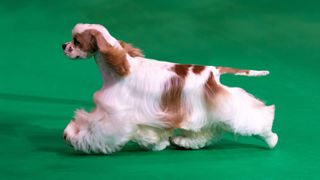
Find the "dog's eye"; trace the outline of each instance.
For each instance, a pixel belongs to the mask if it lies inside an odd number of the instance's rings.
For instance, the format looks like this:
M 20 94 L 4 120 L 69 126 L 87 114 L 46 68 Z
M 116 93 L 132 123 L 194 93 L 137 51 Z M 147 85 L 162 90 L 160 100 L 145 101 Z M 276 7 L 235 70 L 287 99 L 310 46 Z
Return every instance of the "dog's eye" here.
M 75 37 L 73 40 L 74 45 L 76 46 L 80 45 L 80 43 Z

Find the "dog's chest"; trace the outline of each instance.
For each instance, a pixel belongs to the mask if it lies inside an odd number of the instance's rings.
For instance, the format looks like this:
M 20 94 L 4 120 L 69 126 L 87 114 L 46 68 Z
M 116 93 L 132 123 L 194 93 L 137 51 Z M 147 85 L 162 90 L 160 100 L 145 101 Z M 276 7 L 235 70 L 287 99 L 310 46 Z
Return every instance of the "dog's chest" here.
M 103 106 L 107 101 L 106 91 L 105 93 L 106 90 L 104 89 L 102 89 L 94 93 L 93 98 L 93 100 L 97 107 L 98 106 Z

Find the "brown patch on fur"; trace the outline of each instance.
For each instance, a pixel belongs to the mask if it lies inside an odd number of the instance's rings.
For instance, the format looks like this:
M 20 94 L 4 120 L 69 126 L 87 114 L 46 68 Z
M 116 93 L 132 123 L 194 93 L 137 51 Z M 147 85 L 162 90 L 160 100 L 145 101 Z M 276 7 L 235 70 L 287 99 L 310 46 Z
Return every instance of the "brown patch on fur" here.
M 118 75 L 123 76 L 128 75 L 130 70 L 129 62 L 128 61 L 126 57 L 126 51 L 122 49 L 116 48 L 112 46 L 105 40 L 103 36 L 99 31 L 91 29 L 84 32 L 82 34 L 86 33 L 88 31 L 93 37 L 95 44 L 96 49 L 98 50 L 106 61 L 106 62 Z
M 250 70 L 245 70 L 233 68 L 228 67 L 224 67 L 218 66 L 219 67 L 215 67 L 219 70 L 220 74 L 230 73 L 228 74 L 235 74 L 240 73 L 249 74 Z
M 75 46 L 78 46 L 81 50 L 87 52 L 92 53 L 96 51 L 97 49 L 96 42 L 90 31 L 84 31 L 83 33 L 79 34 L 79 33 L 74 35 L 74 39 L 76 39 L 79 43 L 80 44 L 76 45 L 75 42 L 73 42 Z
M 213 97 L 219 90 L 221 88 L 215 80 L 212 72 L 210 72 L 210 74 L 205 84 L 205 92 L 206 96 L 211 97 Z
M 164 91 L 163 92 L 161 96 L 161 103 L 160 105 L 162 109 L 166 114 L 166 115 L 163 119 L 168 125 L 169 127 L 176 128 L 178 127 L 185 117 L 185 110 L 182 96 L 182 92 L 184 84 L 184 80 L 180 77 L 172 77 L 165 85 Z
M 106 61 L 109 66 L 119 75 L 121 76 L 125 76 L 129 74 L 130 70 L 130 66 L 128 60 L 127 62 L 126 53 L 122 50 L 120 50 L 116 48 L 112 48 L 107 51 L 103 52 L 102 55 Z
M 120 44 L 125 51 L 132 57 L 144 57 L 144 55 L 140 49 L 135 47 L 131 44 L 127 43 L 123 41 L 119 41 Z
M 214 76 L 212 72 L 210 72 L 210 74 L 204 86 L 204 96 L 207 103 L 211 108 L 216 107 L 220 100 L 223 100 L 223 97 L 225 97 L 229 94 L 228 91 L 225 90 L 222 85 L 218 84 L 214 78 Z
M 198 74 L 200 74 L 205 68 L 205 66 L 194 65 L 192 69 L 193 73 Z
M 176 65 L 172 67 L 172 71 L 173 71 L 179 76 L 182 78 L 185 78 L 186 77 L 188 73 L 189 67 L 193 66 L 191 65 L 185 64 L 187 65 L 179 64 L 174 64 Z

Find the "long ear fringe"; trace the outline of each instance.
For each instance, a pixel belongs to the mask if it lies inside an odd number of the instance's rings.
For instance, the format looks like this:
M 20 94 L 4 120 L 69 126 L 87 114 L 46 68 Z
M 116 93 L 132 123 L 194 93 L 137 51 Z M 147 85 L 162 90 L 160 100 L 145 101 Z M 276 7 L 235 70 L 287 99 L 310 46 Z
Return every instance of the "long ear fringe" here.
M 125 51 L 132 57 L 144 57 L 144 55 L 140 49 L 135 47 L 131 44 L 127 43 L 123 41 L 119 41 L 120 44 Z
M 120 76 L 124 76 L 128 75 L 130 70 L 130 66 L 126 56 L 126 51 L 123 49 L 116 48 L 112 46 L 108 43 L 100 32 L 96 30 L 91 30 L 92 35 L 95 37 L 96 42 L 98 50 L 101 54 L 105 60 L 108 65 Z

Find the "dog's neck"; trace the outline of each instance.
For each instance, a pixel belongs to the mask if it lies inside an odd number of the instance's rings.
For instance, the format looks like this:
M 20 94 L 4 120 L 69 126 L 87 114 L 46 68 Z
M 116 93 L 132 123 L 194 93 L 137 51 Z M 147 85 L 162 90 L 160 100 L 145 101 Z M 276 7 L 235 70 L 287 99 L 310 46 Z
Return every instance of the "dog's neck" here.
M 100 53 L 96 53 L 94 57 L 100 71 L 102 78 L 103 88 L 106 88 L 111 86 L 120 80 L 120 78 L 113 69 L 110 68 L 106 62 L 106 61 Z

